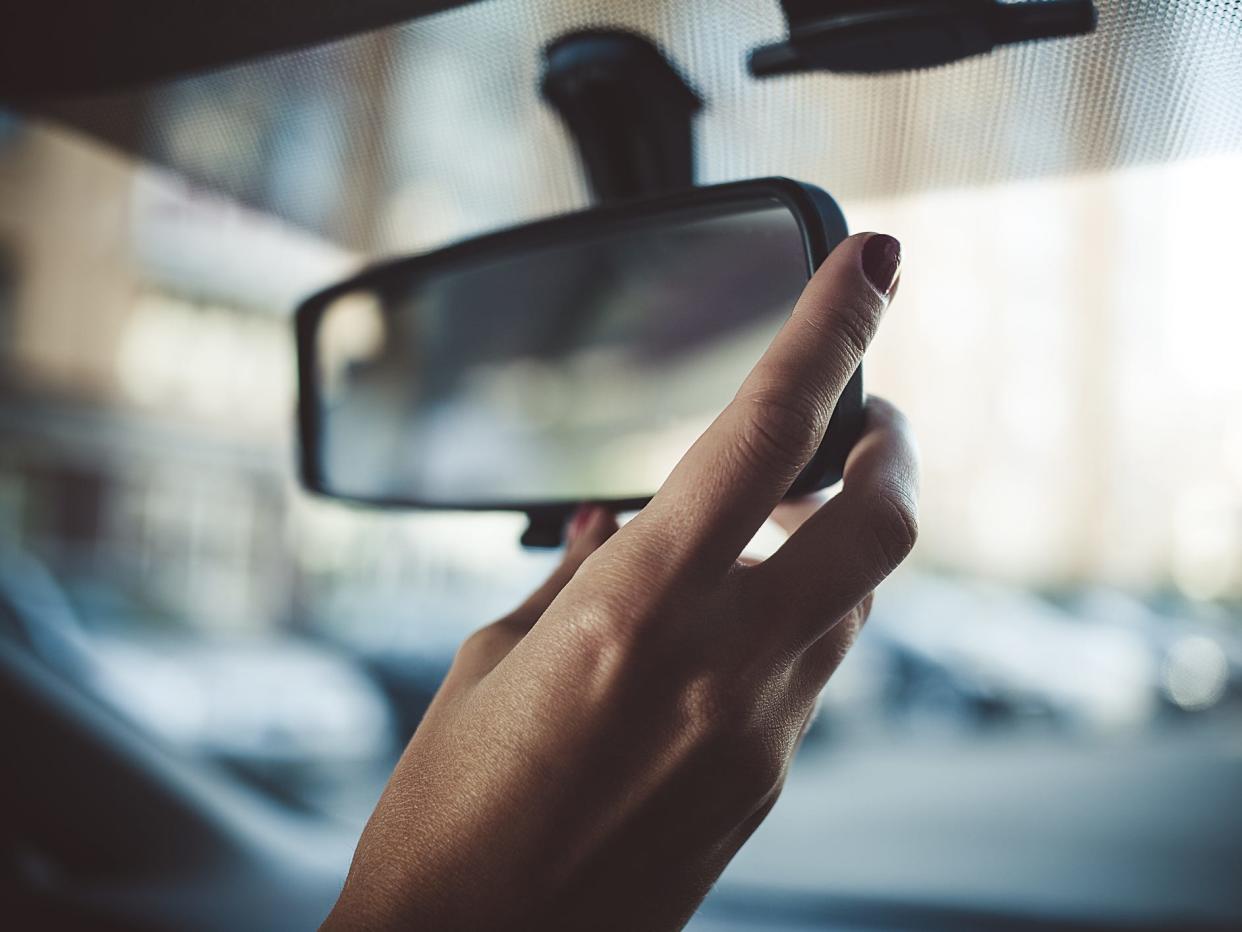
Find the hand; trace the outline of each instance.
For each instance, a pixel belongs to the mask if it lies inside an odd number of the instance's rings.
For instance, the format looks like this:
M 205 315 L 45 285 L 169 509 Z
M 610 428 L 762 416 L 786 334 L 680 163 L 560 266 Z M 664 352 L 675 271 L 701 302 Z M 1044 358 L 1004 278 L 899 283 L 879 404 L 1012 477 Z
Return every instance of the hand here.
M 399 763 L 362 836 L 344 890 L 325 928 L 458 930 L 557 929 L 679 929 L 775 801 L 818 695 L 854 640 L 869 611 L 872 589 L 906 557 L 915 541 L 916 458 L 903 419 L 889 404 L 871 400 L 864 434 L 848 459 L 843 490 L 805 518 L 773 557 L 744 566 L 738 556 L 817 448 L 839 394 L 873 337 L 898 275 L 899 253 L 891 237 L 863 234 L 845 241 L 816 273 L 785 326 L 728 407 L 688 452 L 650 504 L 621 530 L 599 509 L 578 529 L 561 568 L 523 607 L 469 638 Z

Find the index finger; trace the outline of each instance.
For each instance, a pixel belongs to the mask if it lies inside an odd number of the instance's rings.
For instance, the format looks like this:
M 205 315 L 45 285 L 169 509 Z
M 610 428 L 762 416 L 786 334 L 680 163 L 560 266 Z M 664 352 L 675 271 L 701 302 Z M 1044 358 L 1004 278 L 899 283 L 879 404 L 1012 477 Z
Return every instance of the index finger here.
M 900 246 L 894 238 L 883 234 L 857 234 L 840 244 L 812 277 L 790 317 L 731 402 L 682 459 L 647 508 L 643 525 L 669 529 L 667 545 L 709 565 L 729 566 L 781 499 L 819 446 L 840 394 L 859 364 L 877 328 L 900 270 Z

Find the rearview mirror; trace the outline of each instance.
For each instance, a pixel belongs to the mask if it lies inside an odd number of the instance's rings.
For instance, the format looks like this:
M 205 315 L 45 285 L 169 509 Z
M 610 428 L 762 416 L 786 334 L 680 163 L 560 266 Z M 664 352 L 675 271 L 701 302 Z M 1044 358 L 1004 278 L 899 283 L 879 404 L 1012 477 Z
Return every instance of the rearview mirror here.
M 640 508 L 661 484 L 675 463 L 730 399 L 789 314 L 812 272 L 847 232 L 833 199 L 819 189 L 780 178 L 694 189 L 679 195 L 587 211 L 481 237 L 423 255 L 384 262 L 307 300 L 297 311 L 302 478 L 308 489 L 334 497 L 395 507 L 524 510 L 549 530 L 543 542 L 559 542 L 559 525 L 579 501 L 608 502 L 620 508 Z M 837 482 L 862 420 L 862 374 L 856 373 L 841 399 L 821 448 L 790 491 L 799 494 Z

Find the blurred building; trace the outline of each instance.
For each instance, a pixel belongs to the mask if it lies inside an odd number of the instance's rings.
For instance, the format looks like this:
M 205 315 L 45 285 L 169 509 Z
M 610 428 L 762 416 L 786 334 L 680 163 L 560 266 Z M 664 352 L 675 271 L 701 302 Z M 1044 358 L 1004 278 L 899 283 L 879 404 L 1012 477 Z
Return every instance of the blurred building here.
M 285 288 L 309 287 L 316 274 L 334 274 L 348 257 L 264 219 L 202 196 L 81 139 L 41 128 L 13 127 L 0 151 L 0 235 L 4 256 L 4 366 L 0 429 L 5 437 L 0 463 L 4 533 L 16 544 L 64 565 L 93 564 L 136 578 L 188 618 L 211 626 L 262 627 L 289 614 L 290 553 L 284 542 L 290 496 L 292 367 Z M 198 252 L 196 240 L 209 236 L 226 246 Z

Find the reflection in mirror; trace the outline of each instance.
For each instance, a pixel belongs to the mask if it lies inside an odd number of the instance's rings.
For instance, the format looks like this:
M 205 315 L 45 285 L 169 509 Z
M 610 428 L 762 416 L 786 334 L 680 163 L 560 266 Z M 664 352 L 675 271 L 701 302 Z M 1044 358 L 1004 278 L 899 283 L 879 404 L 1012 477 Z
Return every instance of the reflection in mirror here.
M 396 269 L 377 279 L 373 290 L 352 290 L 327 305 L 317 334 L 316 359 L 319 368 L 320 448 L 324 485 L 333 494 L 371 500 L 399 500 L 433 505 L 510 504 L 642 498 L 654 492 L 686 449 L 726 404 L 791 310 L 810 273 L 802 229 L 788 207 L 767 199 L 744 205 L 678 211 L 577 238 Z

